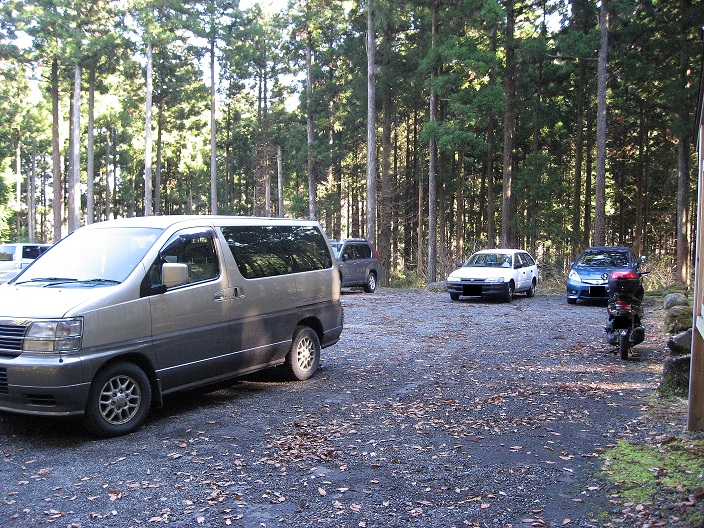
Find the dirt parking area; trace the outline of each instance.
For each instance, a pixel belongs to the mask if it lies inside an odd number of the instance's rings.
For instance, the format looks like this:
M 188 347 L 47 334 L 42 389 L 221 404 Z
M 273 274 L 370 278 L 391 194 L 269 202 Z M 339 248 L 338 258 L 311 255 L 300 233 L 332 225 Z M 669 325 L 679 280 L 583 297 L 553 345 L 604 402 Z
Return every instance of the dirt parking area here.
M 164 408 L 153 410 L 144 428 L 131 435 L 102 441 L 89 437 L 75 419 L 51 419 L 0 414 L 0 525 L 95 527 L 161 526 L 324 527 L 605 526 L 624 508 L 610 499 L 613 489 L 601 472 L 600 453 L 619 439 L 638 434 L 636 423 L 659 381 L 665 355 L 664 336 L 650 324 L 654 306 L 646 306 L 646 342 L 636 348 L 640 357 L 624 362 L 609 352 L 604 340 L 605 305 L 567 305 L 563 295 L 516 296 L 511 304 L 471 298 L 452 303 L 448 295 L 415 291 L 382 290 L 375 294 L 344 293 L 345 327 L 340 343 L 323 351 L 321 367 L 312 380 L 295 384 L 253 378 L 209 391 L 188 392 L 168 398 Z

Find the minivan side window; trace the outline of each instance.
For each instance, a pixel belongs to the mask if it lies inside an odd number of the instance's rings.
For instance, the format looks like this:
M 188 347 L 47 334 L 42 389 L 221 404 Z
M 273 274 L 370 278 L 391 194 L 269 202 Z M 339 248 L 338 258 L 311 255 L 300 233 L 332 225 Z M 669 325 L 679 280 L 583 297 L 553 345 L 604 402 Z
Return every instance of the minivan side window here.
M 252 279 L 332 268 L 332 260 L 326 242 L 320 231 L 312 226 L 225 226 L 220 228 L 240 272 L 245 279 Z
M 190 284 L 216 278 L 220 275 L 219 265 L 214 243 L 214 232 L 209 229 L 198 228 L 181 231 L 173 235 L 164 246 L 147 274 L 152 287 L 162 285 L 161 267 L 164 262 L 188 264 L 188 283 Z

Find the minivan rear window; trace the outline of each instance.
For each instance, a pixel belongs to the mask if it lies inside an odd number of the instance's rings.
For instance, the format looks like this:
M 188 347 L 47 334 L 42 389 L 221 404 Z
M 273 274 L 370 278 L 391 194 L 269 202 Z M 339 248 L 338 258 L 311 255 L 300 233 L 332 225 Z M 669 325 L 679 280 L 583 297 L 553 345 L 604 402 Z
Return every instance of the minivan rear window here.
M 241 273 L 244 278 L 252 279 L 332 268 L 332 261 L 328 247 L 321 232 L 313 226 L 225 226 L 220 228 Z

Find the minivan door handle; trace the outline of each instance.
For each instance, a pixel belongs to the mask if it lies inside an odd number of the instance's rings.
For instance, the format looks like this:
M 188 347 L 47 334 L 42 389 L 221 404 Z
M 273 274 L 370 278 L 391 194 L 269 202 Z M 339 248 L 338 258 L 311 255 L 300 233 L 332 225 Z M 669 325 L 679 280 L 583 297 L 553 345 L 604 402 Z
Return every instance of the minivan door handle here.
M 227 299 L 227 295 L 226 290 L 221 290 L 217 292 L 216 292 L 214 296 L 214 301 L 219 302 L 226 301 Z
M 214 294 L 214 302 L 221 302 L 229 300 L 241 296 L 241 288 L 236 287 L 232 288 L 227 288 L 220 290 Z

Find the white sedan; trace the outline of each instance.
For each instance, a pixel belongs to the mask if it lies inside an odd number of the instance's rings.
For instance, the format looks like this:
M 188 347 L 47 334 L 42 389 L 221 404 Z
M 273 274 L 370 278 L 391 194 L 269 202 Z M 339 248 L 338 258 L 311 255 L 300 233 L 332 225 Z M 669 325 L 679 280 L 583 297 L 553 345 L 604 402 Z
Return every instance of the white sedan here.
M 514 292 L 525 292 L 528 297 L 533 297 L 539 278 L 538 266 L 535 259 L 526 251 L 513 249 L 492 249 L 476 252 L 460 267 L 451 273 L 447 279 L 447 289 L 452 300 L 457 300 L 462 296 L 498 295 L 507 302 L 511 302 Z

